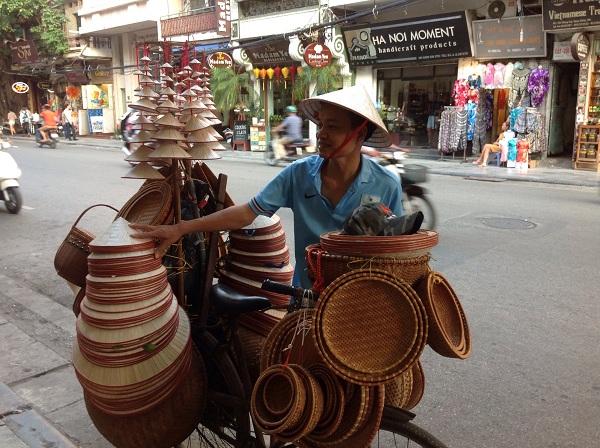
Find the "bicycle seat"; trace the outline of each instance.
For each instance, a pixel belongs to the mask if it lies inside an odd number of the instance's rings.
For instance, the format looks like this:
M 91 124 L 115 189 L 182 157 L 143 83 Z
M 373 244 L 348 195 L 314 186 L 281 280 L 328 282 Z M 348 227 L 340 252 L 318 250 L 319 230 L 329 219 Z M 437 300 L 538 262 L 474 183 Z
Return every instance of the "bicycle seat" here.
M 215 311 L 219 315 L 237 315 L 245 312 L 262 310 L 272 306 L 268 298 L 259 296 L 249 296 L 239 292 L 229 286 L 222 284 L 216 284 L 211 287 L 209 295 L 210 301 Z

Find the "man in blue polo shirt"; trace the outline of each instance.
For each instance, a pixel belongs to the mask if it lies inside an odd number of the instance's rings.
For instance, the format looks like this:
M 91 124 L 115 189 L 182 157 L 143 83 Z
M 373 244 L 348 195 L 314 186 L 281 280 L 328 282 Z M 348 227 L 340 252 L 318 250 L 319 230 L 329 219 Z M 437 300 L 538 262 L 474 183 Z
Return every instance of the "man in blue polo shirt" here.
M 287 166 L 248 203 L 237 205 L 195 220 L 183 221 L 173 226 L 154 226 L 131 224 L 132 228 L 145 231 L 132 236 L 142 238 L 153 237 L 161 241 L 155 252 L 155 257 L 162 257 L 170 245 L 186 233 L 205 232 L 239 229 L 252 223 L 258 215 L 270 216 L 282 207 L 291 208 L 294 213 L 295 265 L 294 284 L 308 288 L 313 287 L 306 270 L 305 247 L 319 242 L 321 233 L 342 229 L 343 222 L 357 207 L 369 202 L 379 202 L 384 204 L 397 216 L 402 215 L 402 193 L 399 178 L 375 163 L 362 157 L 360 150 L 363 145 L 378 148 L 387 148 L 393 143 L 388 133 L 364 87 L 356 86 L 305 100 L 299 105 L 306 117 L 317 124 L 318 155 L 301 159 Z

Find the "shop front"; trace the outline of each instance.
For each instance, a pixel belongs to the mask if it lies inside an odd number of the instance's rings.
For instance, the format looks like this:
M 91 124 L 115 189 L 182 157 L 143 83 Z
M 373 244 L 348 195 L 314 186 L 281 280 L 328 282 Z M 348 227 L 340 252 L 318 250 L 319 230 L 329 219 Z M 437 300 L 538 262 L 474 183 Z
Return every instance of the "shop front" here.
M 597 8 L 587 2 L 556 2 L 544 0 L 543 5 L 544 10 L 543 29 L 554 37 L 553 59 L 556 67 L 556 79 L 553 85 L 553 92 L 558 93 L 553 100 L 552 109 L 550 141 L 553 147 L 563 147 L 563 154 L 570 157 L 574 169 L 600 171 L 600 153 L 599 148 L 600 124 L 600 39 L 594 40 L 594 33 L 600 31 L 600 19 Z
M 452 89 L 457 76 L 459 58 L 472 57 L 469 23 L 469 15 L 463 11 L 411 19 L 342 28 L 348 53 L 348 62 L 357 72 L 357 80 L 368 86 L 370 81 L 364 73 L 365 66 L 371 68 L 377 106 L 391 134 L 395 144 L 420 148 L 437 147 L 439 124 L 443 108 L 452 104 Z

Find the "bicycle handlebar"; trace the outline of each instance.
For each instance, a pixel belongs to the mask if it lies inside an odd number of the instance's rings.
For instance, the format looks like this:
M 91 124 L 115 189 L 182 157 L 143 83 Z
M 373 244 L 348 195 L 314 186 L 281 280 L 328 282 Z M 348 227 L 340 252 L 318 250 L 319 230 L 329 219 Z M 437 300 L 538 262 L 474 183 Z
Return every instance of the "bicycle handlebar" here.
M 261 289 L 271 292 L 292 296 L 296 299 L 295 304 L 301 304 L 303 299 L 307 296 L 310 296 L 311 299 L 315 301 L 318 299 L 319 294 L 314 291 L 302 288 L 301 286 L 294 286 L 287 284 L 270 280 L 271 279 L 265 279 L 262 284 Z

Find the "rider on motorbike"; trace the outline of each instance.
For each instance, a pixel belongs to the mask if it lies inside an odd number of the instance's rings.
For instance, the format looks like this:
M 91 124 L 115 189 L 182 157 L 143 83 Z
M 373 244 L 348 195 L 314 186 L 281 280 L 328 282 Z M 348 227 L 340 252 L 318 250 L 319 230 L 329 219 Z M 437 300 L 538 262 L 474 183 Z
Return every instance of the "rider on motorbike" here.
M 285 137 L 279 140 L 281 144 L 286 145 L 290 143 L 303 142 L 302 129 L 303 122 L 302 118 L 297 115 L 298 110 L 295 106 L 291 105 L 286 107 L 285 111 L 287 115 L 285 119 L 280 124 L 280 125 L 273 129 L 273 132 L 279 132 L 285 130 Z
M 57 122 L 55 113 L 51 109 L 50 105 L 46 104 L 43 107 L 42 113 L 41 111 L 40 116 L 44 121 L 44 125 L 39 129 L 42 139 L 40 140 L 40 144 L 48 141 L 48 137 L 45 131 L 53 130 L 57 130 Z

